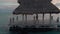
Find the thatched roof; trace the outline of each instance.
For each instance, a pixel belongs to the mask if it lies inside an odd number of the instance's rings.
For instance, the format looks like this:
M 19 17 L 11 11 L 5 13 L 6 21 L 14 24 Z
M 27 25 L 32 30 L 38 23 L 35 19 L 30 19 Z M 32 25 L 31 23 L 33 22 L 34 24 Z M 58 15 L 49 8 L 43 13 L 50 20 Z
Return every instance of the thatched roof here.
M 21 5 L 18 6 L 13 12 L 13 14 L 34 14 L 39 13 L 37 14 L 44 13 L 60 13 L 60 11 L 56 6 L 51 3 L 51 0 L 47 1 L 49 0 L 44 0 L 46 1 L 42 0 L 37 1 L 33 0 L 35 1 L 28 0 L 22 1 L 20 0 L 19 4 L 21 1 Z

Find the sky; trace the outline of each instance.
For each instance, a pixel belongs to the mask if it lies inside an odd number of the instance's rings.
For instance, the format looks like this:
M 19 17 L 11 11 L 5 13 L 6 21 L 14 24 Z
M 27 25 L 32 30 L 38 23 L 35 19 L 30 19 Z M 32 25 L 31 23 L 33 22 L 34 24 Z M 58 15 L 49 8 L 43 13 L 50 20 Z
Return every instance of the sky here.
M 17 5 L 17 0 L 0 0 L 0 5 Z M 60 3 L 60 0 L 54 0 L 51 2 L 55 3 L 53 4 Z
M 9 4 L 7 5 L 12 4 L 10 5 L 14 4 L 12 5 L 16 4 L 15 5 L 17 4 L 17 0 L 0 0 L 0 4 Z M 60 3 L 60 0 L 53 0 L 53 3 Z
M 55 3 L 53 4 L 60 3 L 60 0 L 54 0 L 51 2 Z
M 8 11 L 13 10 L 19 5 L 17 2 L 17 0 L 0 0 L 0 10 L 4 12 L 3 9 L 6 10 L 7 8 Z M 59 9 L 60 7 L 60 0 L 53 0 L 52 3 L 58 7 Z

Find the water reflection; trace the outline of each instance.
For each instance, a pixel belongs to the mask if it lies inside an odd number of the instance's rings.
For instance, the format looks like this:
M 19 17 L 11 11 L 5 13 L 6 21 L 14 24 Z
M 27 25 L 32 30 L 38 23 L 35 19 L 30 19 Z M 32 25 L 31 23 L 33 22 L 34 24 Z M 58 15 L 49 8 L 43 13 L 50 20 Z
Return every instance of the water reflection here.
M 10 30 L 9 34 L 21 34 L 21 32 L 11 32 Z

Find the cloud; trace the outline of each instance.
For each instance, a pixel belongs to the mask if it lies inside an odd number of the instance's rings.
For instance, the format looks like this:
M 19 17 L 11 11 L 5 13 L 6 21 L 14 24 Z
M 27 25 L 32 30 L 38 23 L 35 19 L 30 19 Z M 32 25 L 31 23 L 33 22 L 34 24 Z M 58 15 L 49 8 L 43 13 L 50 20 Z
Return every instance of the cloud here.
M 0 9 L 9 9 L 7 8 L 11 9 L 13 9 L 19 6 L 17 5 L 5 5 L 7 6 L 3 5 L 5 6 L 0 6 Z
M 59 6 L 60 6 L 60 3 L 57 3 L 54 5 Z
M 3 12 L 13 12 L 15 8 L 19 7 L 17 6 L 19 5 L 8 5 L 10 6 L 7 5 L 5 6 L 0 6 L 0 13 Z
M 17 0 L 0 0 L 0 5 L 4 4 L 5 5 L 17 5 L 17 3 L 18 5 Z M 60 0 L 53 0 L 52 2 L 53 4 L 60 3 Z
M 18 3 L 14 3 L 9 2 L 5 3 L 0 3 L 0 5 L 20 5 Z
M 0 2 L 13 2 L 13 3 L 18 1 L 16 0 L 0 0 Z
M 55 5 L 60 9 L 60 3 L 56 3 Z
M 0 12 L 12 12 L 19 4 L 18 5 L 17 0 L 0 0 Z
M 53 4 L 60 3 L 60 0 L 52 0 L 52 2 Z
M 17 0 L 0 0 L 0 5 L 18 5 Z

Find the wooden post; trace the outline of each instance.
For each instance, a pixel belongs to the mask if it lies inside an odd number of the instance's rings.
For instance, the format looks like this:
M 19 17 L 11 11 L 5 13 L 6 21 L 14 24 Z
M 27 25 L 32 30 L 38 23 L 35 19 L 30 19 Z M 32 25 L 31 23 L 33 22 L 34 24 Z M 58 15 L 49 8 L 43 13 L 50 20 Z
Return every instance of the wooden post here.
M 25 14 L 25 25 L 27 25 L 27 14 Z
M 38 22 L 38 14 L 36 14 L 36 23 L 35 24 L 39 23 Z
M 44 24 L 44 12 L 43 15 L 43 21 L 42 19 L 43 22 L 43 26 Z
M 12 19 L 14 24 L 14 17 Z
M 25 19 L 27 22 L 27 15 L 25 15 Z
M 11 22 L 11 17 L 10 19 L 10 24 Z
M 22 14 L 22 21 L 24 21 L 24 14 Z
M 38 21 L 38 14 L 36 14 L 36 21 Z
M 17 22 L 18 20 L 18 15 L 16 18 Z
M 33 17 L 34 19 L 33 20 L 35 21 L 35 16 Z
M 11 25 L 12 21 L 11 22 L 11 17 L 9 20 L 10 23 L 8 24 Z
M 50 15 L 50 23 L 49 23 L 51 26 L 51 12 Z
M 38 14 L 36 14 L 36 20 L 38 20 Z

